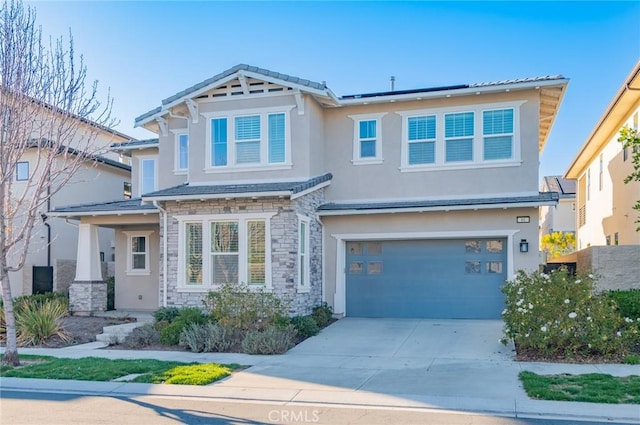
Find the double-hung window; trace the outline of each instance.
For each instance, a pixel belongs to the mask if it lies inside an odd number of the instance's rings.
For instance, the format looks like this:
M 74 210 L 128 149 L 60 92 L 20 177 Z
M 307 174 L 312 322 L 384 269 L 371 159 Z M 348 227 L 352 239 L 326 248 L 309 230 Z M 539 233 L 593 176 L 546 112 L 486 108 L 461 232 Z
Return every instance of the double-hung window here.
M 348 117 L 354 120 L 353 158 L 353 164 L 377 164 L 382 163 L 382 133 L 381 122 L 385 112 L 378 114 L 354 115 Z
M 514 116 L 514 110 L 510 107 L 509 109 L 489 110 L 483 111 L 483 159 L 486 161 L 512 159 L 513 155 Z
M 128 240 L 127 249 L 126 274 L 129 275 L 146 275 L 150 274 L 150 254 L 149 250 L 150 246 L 149 242 L 149 238 L 153 231 L 141 231 L 131 232 L 125 231 Z
M 461 107 L 442 107 L 417 110 L 397 111 L 402 118 L 401 172 L 416 172 L 443 169 L 458 169 L 519 166 L 521 153 L 519 127 L 519 107 L 524 101 L 513 101 L 487 104 L 470 105 Z
M 290 147 L 288 125 L 288 113 L 289 107 L 285 107 L 286 112 L 271 109 L 244 114 L 231 112 L 226 116 L 210 116 L 209 134 L 210 142 L 208 149 L 209 163 L 207 169 L 210 172 L 229 170 L 233 168 L 285 166 L 290 166 Z
M 179 286 L 184 289 L 204 289 L 226 284 L 237 284 L 241 282 L 251 285 L 263 285 L 270 286 L 270 259 L 267 254 L 270 250 L 270 242 L 269 221 L 272 214 L 249 214 L 242 217 L 225 215 L 205 216 L 193 216 L 177 217 L 180 223 L 179 242 L 181 247 L 179 259 Z
M 474 121 L 474 112 L 461 112 L 459 113 L 450 113 L 444 115 L 445 121 L 445 161 L 450 162 L 473 161 Z
M 298 254 L 298 292 L 304 292 L 310 290 L 310 275 L 309 268 L 310 264 L 309 243 L 310 229 L 309 231 L 310 219 L 307 217 L 299 216 Z
M 427 115 L 425 116 L 408 117 L 408 156 L 407 161 L 409 165 L 426 164 L 431 164 L 435 163 L 436 125 L 436 115 Z
M 157 181 L 156 158 L 148 158 L 140 157 L 140 175 L 141 189 L 140 193 L 143 194 L 149 193 L 157 190 Z
M 182 132 L 180 133 L 176 133 L 175 139 L 175 162 L 174 169 L 176 173 L 183 173 L 187 172 L 189 165 L 189 137 L 187 133 Z
M 25 181 L 29 179 L 29 162 L 26 161 L 16 162 L 16 180 L 19 181 Z

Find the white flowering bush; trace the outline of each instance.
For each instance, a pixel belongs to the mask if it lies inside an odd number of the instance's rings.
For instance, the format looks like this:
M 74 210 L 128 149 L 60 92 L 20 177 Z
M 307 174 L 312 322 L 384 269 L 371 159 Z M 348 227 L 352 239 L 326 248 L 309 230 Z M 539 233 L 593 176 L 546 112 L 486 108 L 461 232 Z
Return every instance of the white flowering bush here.
M 513 339 L 519 353 L 532 354 L 540 358 L 575 357 L 593 356 L 611 358 L 623 356 L 635 349 L 640 341 L 640 321 L 622 317 L 618 314 L 616 303 L 607 296 L 594 294 L 595 276 L 591 274 L 573 276 L 561 269 L 550 274 L 535 272 L 530 274 L 520 271 L 514 280 L 507 282 L 503 289 L 506 299 L 506 307 L 502 315 L 505 324 L 503 343 Z

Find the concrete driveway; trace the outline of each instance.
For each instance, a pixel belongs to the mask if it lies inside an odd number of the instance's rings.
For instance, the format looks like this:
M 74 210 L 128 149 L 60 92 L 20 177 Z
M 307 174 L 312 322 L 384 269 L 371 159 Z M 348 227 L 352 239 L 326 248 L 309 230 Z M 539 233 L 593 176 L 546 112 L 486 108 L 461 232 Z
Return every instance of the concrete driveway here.
M 232 386 L 255 385 L 259 379 L 266 388 L 278 389 L 295 388 L 318 394 L 323 390 L 342 391 L 346 399 L 364 394 L 401 397 L 410 402 L 429 400 L 432 404 L 433 398 L 470 397 L 494 400 L 499 403 L 506 403 L 503 408 L 512 408 L 514 393 L 525 396 L 516 379 L 521 367 L 512 361 L 513 347 L 501 345 L 498 341 L 502 334 L 502 321 L 470 320 L 383 319 L 344 318 L 325 329 L 317 336 L 308 339 L 282 356 L 268 358 L 243 372 L 234 374 L 232 378 L 217 385 Z

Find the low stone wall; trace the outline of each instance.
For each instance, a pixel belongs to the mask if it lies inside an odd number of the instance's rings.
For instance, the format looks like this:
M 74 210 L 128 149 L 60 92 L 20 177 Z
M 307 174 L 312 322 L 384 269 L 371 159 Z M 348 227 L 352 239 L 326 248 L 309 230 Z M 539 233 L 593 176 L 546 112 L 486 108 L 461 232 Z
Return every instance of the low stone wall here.
M 577 252 L 577 268 L 579 272 L 591 272 L 598 276 L 597 289 L 601 291 L 610 290 L 640 288 L 640 245 L 612 245 L 610 246 L 594 246 L 581 250 Z

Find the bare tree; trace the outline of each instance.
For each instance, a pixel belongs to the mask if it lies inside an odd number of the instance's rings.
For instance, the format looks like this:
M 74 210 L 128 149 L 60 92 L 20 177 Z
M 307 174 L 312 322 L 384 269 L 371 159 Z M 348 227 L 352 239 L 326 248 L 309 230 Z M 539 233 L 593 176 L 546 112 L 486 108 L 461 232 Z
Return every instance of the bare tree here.
M 97 96 L 97 82 L 86 86 L 86 68 L 81 57 L 76 61 L 71 34 L 66 42 L 61 38 L 43 42 L 42 31 L 36 24 L 36 14 L 33 8 L 24 6 L 20 0 L 6 0 L 0 7 L 0 282 L 5 315 L 7 338 L 3 363 L 18 365 L 16 328 L 9 273 L 21 270 L 25 264 L 35 226 L 40 218 L 40 211 L 46 211 L 49 200 L 88 162 L 93 162 L 98 151 L 95 140 L 99 132 L 112 125 L 110 97 L 105 103 L 99 102 Z M 18 164 L 29 158 L 30 167 L 26 176 Z

